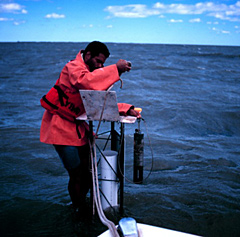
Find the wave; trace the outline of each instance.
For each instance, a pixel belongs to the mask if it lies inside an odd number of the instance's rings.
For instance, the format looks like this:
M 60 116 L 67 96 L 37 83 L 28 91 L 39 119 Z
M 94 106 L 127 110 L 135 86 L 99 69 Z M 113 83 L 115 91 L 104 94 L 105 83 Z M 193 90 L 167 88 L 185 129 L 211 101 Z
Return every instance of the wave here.
M 199 57 L 215 57 L 213 58 L 217 57 L 230 58 L 240 58 L 240 54 L 233 54 L 217 53 L 204 53 L 198 52 L 200 53 L 191 54 L 191 56 L 197 57 L 201 56 Z

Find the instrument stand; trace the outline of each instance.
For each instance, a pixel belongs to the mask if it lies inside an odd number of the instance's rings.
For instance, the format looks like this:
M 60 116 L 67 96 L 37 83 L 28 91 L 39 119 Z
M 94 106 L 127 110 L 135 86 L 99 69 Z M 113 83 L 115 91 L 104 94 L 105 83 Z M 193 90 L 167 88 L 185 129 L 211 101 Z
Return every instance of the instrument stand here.
M 111 144 L 110 146 L 111 150 L 118 152 L 118 163 L 117 178 L 119 185 L 118 195 L 119 205 L 119 211 L 121 215 L 123 214 L 124 196 L 124 135 L 125 123 L 135 123 L 137 117 L 127 116 L 120 116 L 119 113 L 117 104 L 116 91 L 102 91 L 84 90 L 80 90 L 80 95 L 82 99 L 86 113 L 78 117 L 77 120 L 81 120 L 88 121 L 89 125 L 89 138 L 91 143 L 93 142 L 94 122 L 97 121 L 98 123 L 103 121 L 111 123 L 111 127 L 110 131 L 107 131 L 102 134 L 109 134 L 108 138 L 104 138 L 106 142 L 103 149 L 98 148 L 100 153 L 106 149 L 107 144 L 111 139 Z M 115 123 L 120 123 L 120 129 L 119 134 L 115 129 Z M 96 140 L 102 140 L 101 135 L 97 135 Z M 91 191 L 91 203 L 92 201 L 92 189 Z

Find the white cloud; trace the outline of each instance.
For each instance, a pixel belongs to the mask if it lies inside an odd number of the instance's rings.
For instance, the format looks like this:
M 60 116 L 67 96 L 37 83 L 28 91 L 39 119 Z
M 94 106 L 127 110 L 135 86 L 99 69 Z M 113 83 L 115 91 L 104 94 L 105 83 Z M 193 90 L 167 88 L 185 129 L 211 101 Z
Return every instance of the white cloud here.
M 233 21 L 240 21 L 240 1 L 238 1 L 238 2 L 232 5 L 220 4 L 216 4 L 212 2 L 203 2 L 205 3 L 200 2 L 195 4 L 196 5 L 180 4 L 166 4 L 156 3 L 153 8 L 159 9 L 161 13 L 181 14 L 188 15 L 194 15 L 205 14 L 209 16 L 212 16 L 219 19 Z
M 17 14 L 19 13 L 26 14 L 28 13 L 26 9 L 25 11 L 25 7 L 19 4 L 15 3 L 9 3 L 5 4 L 0 4 L 0 12 L 5 13 L 12 13 Z
M 220 29 L 213 27 L 212 30 L 215 31 L 217 32 L 215 33 L 221 34 L 219 33 L 226 34 L 230 34 L 230 31 L 228 31 Z
M 197 23 L 201 22 L 201 19 L 200 18 L 196 18 L 194 19 L 190 19 L 189 22 L 192 23 Z
M 165 16 L 163 15 L 159 15 L 159 18 L 165 18 Z
M 50 13 L 52 14 L 48 14 L 44 17 L 47 18 L 51 18 L 56 19 L 65 18 L 65 16 L 66 15 L 62 14 Z
M 21 24 L 23 24 L 27 22 L 25 21 L 15 21 L 13 24 L 17 26 Z
M 235 33 L 239 34 L 240 32 L 239 27 L 240 29 L 240 26 L 236 25 L 234 26 L 235 30 L 236 28 Z
M 27 14 L 28 12 L 24 9 L 23 8 L 21 12 L 24 14 Z
M 173 19 L 172 19 L 167 22 L 174 23 L 182 23 L 184 21 L 180 19 L 179 20 Z
M 1 4 L 1 9 L 4 11 L 9 12 L 17 10 L 21 10 L 21 6 L 18 4 L 14 3 L 11 3 L 7 4 Z
M 84 24 L 80 27 L 85 28 L 93 28 L 95 26 L 93 24 L 89 24 L 89 25 Z M 100 24 L 99 27 L 101 27 Z
M 228 31 L 222 30 L 221 33 L 226 34 L 230 34 L 230 31 Z
M 129 18 L 142 18 L 155 15 L 171 14 L 186 15 L 200 15 L 202 14 L 214 17 L 218 19 L 232 21 L 240 21 L 240 0 L 234 4 L 230 5 L 222 4 L 217 4 L 213 2 L 200 2 L 193 5 L 191 4 L 166 4 L 158 2 L 151 7 L 146 6 L 148 5 L 140 4 L 134 4 L 119 6 L 107 6 L 104 10 L 110 13 L 110 17 Z
M 110 25 L 107 25 L 107 28 L 112 28 L 114 26 Z
M 0 18 L 0 21 L 13 21 L 15 19 L 11 18 Z
M 131 5 L 117 6 L 109 6 L 104 9 L 106 11 L 110 13 L 112 17 L 131 18 L 144 18 L 148 16 L 155 15 L 159 15 L 159 11 L 155 9 L 148 9 L 146 5 L 140 4 L 129 4 Z
M 213 22 L 207 22 L 207 24 L 211 24 L 218 25 L 220 23 L 217 21 Z
M 13 24 L 17 26 L 21 24 L 23 24 L 27 22 L 24 20 L 14 20 L 14 18 L 0 18 L 0 21 L 13 21 Z

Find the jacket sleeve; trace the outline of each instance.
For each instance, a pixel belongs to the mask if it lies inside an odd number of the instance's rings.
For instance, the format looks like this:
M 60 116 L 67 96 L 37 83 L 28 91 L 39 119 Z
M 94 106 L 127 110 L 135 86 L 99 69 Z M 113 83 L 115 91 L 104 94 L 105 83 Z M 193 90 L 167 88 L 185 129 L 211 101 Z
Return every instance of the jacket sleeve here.
M 127 112 L 131 109 L 134 109 L 134 106 L 130 104 L 122 103 L 118 103 L 118 108 L 120 115 L 125 116 L 127 116 Z
M 107 89 L 113 84 L 119 80 L 119 76 L 118 71 L 116 64 L 111 65 L 101 68 L 97 69 L 92 72 L 89 71 L 84 64 L 78 65 L 80 64 L 75 64 L 74 60 L 73 62 L 68 64 L 68 68 L 67 69 L 70 82 L 74 87 L 79 89 L 98 90 L 105 90 Z

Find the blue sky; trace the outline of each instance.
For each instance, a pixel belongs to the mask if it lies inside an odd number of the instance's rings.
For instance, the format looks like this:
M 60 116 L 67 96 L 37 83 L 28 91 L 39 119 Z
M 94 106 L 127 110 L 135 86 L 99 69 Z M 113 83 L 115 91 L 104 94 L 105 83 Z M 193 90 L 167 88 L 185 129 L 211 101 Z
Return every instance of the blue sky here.
M 240 1 L 223 0 L 221 1 L 209 0 L 205 1 L 185 0 L 156 1 L 148 0 L 138 0 L 134 1 L 128 0 L 117 1 L 111 0 L 98 1 L 84 0 L 23 0 L 19 1 L 15 0 L 0 0 L 0 42 L 31 41 L 39 41 L 86 42 L 97 40 L 108 42 L 139 43 L 187 44 L 214 45 L 235 45 L 240 46 Z

